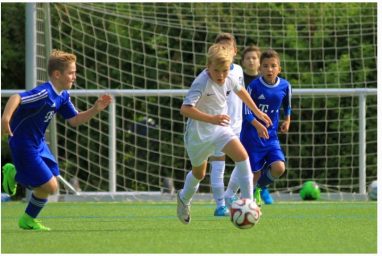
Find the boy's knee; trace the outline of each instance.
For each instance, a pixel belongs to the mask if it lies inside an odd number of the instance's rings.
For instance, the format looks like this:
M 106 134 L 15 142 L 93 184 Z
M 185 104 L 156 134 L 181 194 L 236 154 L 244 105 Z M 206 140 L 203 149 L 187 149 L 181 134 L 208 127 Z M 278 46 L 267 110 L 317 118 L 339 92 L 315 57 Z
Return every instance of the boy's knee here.
M 56 193 L 57 193 L 58 189 L 58 183 L 56 178 L 54 176 L 53 178 L 39 188 L 42 190 L 47 194 L 52 195 Z
M 272 176 L 277 178 L 283 175 L 285 171 L 285 165 L 282 161 L 281 163 L 275 165 L 271 167 L 271 172 Z

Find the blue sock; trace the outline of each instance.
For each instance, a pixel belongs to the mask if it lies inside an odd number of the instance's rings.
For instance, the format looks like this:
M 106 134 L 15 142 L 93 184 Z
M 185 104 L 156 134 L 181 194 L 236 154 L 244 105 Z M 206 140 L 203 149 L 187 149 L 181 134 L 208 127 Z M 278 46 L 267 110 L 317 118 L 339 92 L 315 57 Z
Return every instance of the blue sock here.
M 36 218 L 37 216 L 48 201 L 47 199 L 40 199 L 34 196 L 34 195 L 32 192 L 31 198 L 25 211 L 25 213 L 26 213 L 33 218 Z
M 261 173 L 261 175 L 257 183 L 259 187 L 263 188 L 272 183 L 274 183 L 273 182 L 275 178 L 271 175 L 270 168 L 266 168 L 266 170 L 263 170 Z

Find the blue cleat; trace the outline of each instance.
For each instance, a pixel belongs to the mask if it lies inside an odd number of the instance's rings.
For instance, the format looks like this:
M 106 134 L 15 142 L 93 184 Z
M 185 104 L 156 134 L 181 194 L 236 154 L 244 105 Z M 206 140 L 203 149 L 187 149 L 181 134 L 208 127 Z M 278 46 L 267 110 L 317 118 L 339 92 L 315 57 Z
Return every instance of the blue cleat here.
M 267 187 L 263 187 L 260 192 L 262 200 L 263 200 L 265 204 L 273 204 L 273 199 Z
M 223 206 L 216 208 L 214 214 L 214 216 L 222 217 L 225 216 L 229 216 L 230 213 L 227 207 L 226 206 Z

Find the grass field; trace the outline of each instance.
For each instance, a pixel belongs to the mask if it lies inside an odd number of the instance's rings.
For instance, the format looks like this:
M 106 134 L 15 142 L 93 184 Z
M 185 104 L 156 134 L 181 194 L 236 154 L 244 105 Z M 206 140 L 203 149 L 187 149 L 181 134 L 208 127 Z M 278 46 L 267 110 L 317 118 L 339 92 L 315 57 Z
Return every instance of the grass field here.
M 250 230 L 241 230 L 234 227 L 227 217 L 213 217 L 214 205 L 210 203 L 194 203 L 192 207 L 192 222 L 188 225 L 181 224 L 176 217 L 176 203 L 126 203 L 122 202 L 106 203 L 73 203 L 61 202 L 48 204 L 42 213 L 40 218 L 46 226 L 52 227 L 52 231 L 48 232 L 25 231 L 17 227 L 18 218 L 24 210 L 26 203 L 16 202 L 2 203 L 1 212 L 1 224 L 2 228 L 1 241 L 1 253 L 8 253 L 377 253 L 377 204 L 372 202 L 278 202 L 273 205 L 264 205 L 262 209 L 263 214 L 259 224 Z

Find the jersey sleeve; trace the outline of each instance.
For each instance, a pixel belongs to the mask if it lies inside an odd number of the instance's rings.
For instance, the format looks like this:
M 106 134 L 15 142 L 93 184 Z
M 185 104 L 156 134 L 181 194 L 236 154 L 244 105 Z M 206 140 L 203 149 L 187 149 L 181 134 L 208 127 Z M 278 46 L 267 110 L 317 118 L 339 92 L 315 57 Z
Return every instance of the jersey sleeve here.
M 66 92 L 65 98 L 65 102 L 64 103 L 57 112 L 65 119 L 69 119 L 76 116 L 78 113 L 78 112 L 71 101 L 69 93 Z
M 291 113 L 291 105 L 292 91 L 291 86 L 288 82 L 288 85 L 286 89 L 287 90 L 286 93 L 285 97 L 284 97 L 282 102 L 284 111 L 284 116 L 289 116 Z
M 191 87 L 186 96 L 183 102 L 183 105 L 188 105 L 195 106 L 201 97 L 205 89 L 206 85 L 206 83 L 201 83 L 199 78 L 192 83 Z
M 24 107 L 30 108 L 30 109 L 42 107 L 45 103 L 45 99 L 48 97 L 48 93 L 47 89 L 42 89 L 39 87 L 34 88 L 34 89 L 20 93 L 18 94 L 21 98 L 21 100 L 20 104 Z
M 247 105 L 243 103 L 243 119 L 244 119 L 250 123 L 252 123 L 252 121 L 256 119 L 251 110 Z M 252 99 L 253 100 L 254 100 L 253 96 L 252 96 L 254 84 L 253 81 L 247 86 L 247 90 Z

